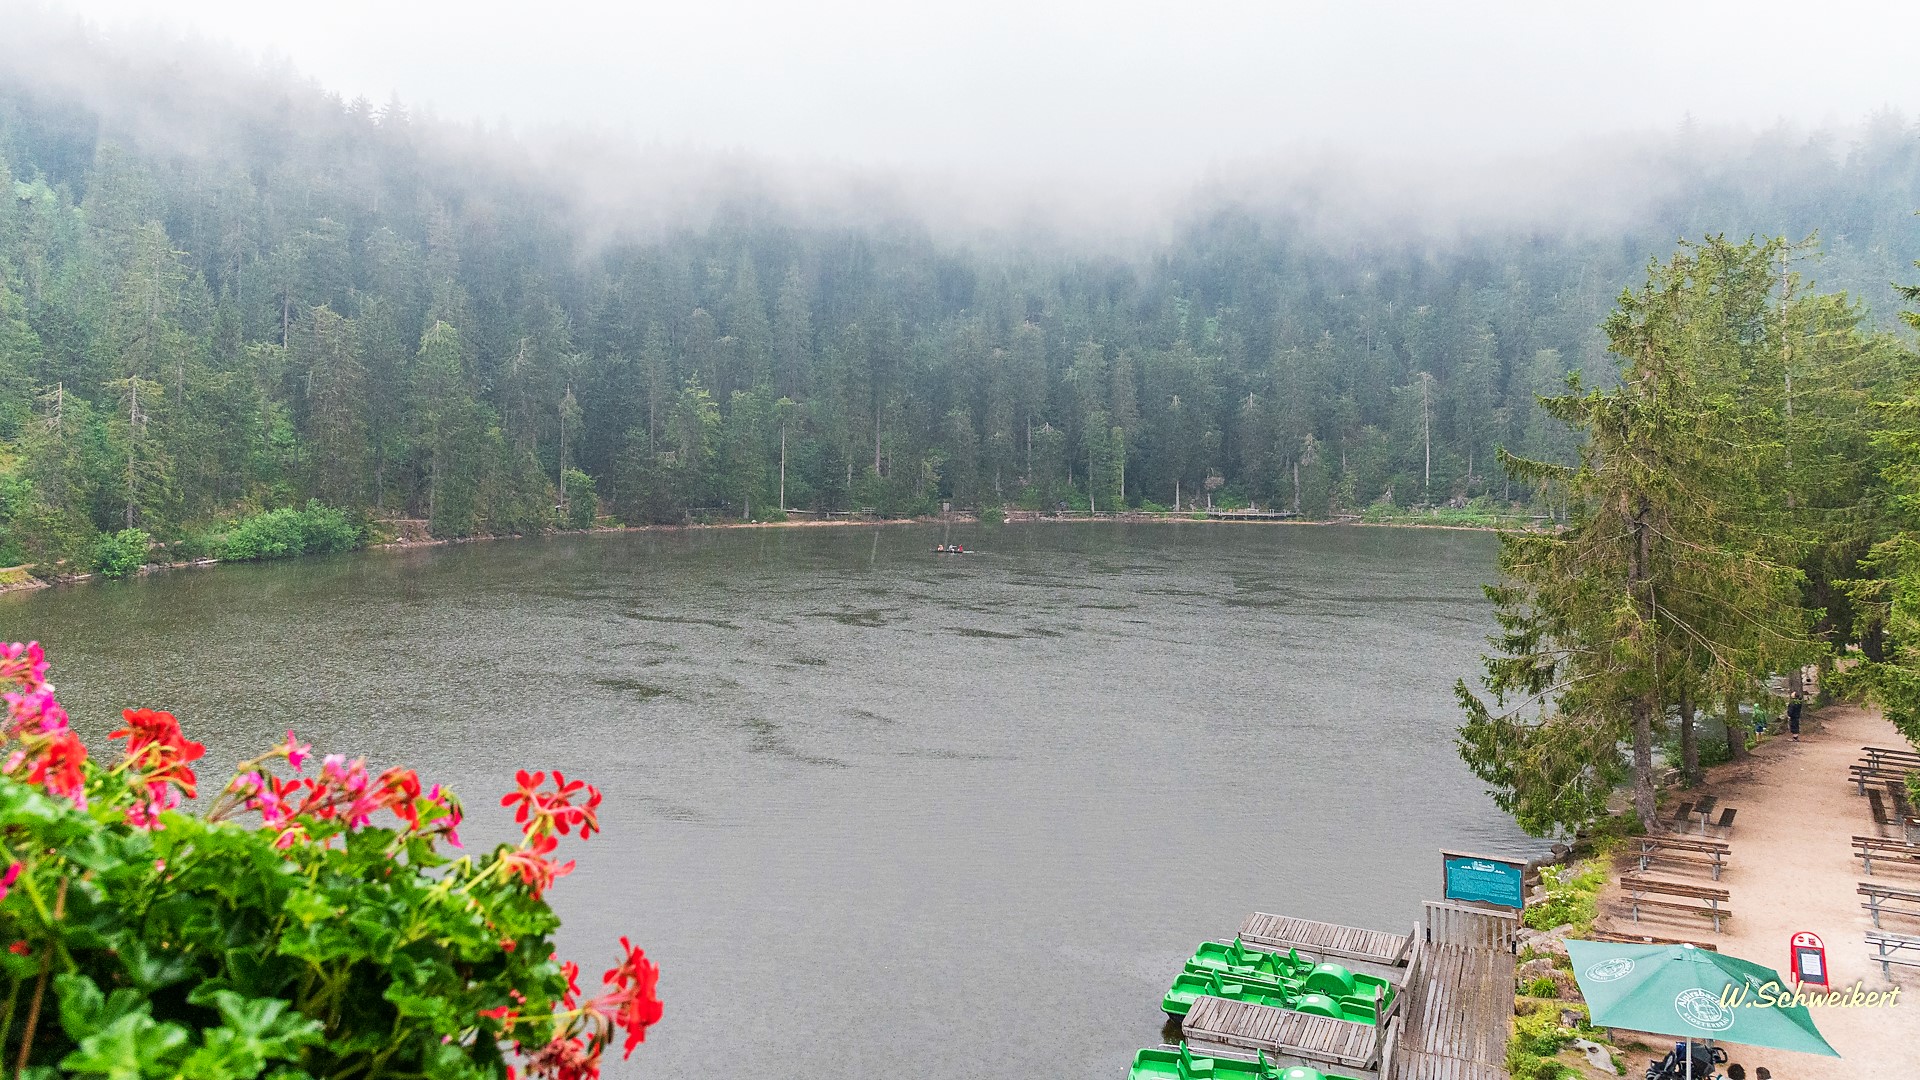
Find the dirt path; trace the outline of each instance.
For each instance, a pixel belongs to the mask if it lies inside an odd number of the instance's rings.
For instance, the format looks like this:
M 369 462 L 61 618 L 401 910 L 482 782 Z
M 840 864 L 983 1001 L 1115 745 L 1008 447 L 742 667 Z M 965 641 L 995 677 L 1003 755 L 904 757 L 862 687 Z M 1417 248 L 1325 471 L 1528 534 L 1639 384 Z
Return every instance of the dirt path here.
M 1817 1008 L 1813 1019 L 1842 1059 L 1730 1046 L 1731 1060 L 1744 1064 L 1751 1078 L 1756 1066 L 1767 1066 L 1776 1080 L 1889 1080 L 1920 1076 L 1920 970 L 1895 968 L 1891 983 L 1869 959 L 1863 935 L 1873 927 L 1854 889 L 1865 879 L 1858 858 L 1851 858 L 1850 835 L 1875 833 L 1867 802 L 1846 779 L 1846 767 L 1858 759 L 1863 745 L 1904 746 L 1904 741 L 1877 712 L 1837 705 L 1810 719 L 1799 743 L 1780 737 L 1761 746 L 1747 762 L 1715 769 L 1706 788 L 1738 811 L 1728 867 L 1722 877 L 1735 916 L 1719 938 L 1700 920 L 1683 923 L 1643 920 L 1646 933 L 1715 942 L 1723 951 L 1787 972 L 1789 938 L 1797 931 L 1814 931 L 1825 941 L 1835 989 L 1861 984 L 1869 991 L 1903 987 L 1892 1008 Z M 1920 886 L 1920 873 L 1876 867 L 1876 878 L 1907 887 Z M 1920 935 L 1920 921 L 1889 917 L 1886 930 Z M 1676 880 L 1691 880 L 1697 875 L 1656 865 L 1656 874 Z M 1644 1056 L 1634 1056 L 1629 1076 L 1643 1074 Z M 1630 931 L 1634 925 L 1623 916 L 1614 916 L 1613 928 Z

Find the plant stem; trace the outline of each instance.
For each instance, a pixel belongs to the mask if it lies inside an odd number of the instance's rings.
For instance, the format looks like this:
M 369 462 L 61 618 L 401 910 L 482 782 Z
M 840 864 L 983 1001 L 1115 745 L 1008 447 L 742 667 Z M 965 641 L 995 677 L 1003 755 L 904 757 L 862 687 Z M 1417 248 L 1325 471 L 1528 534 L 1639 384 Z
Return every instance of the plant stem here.
M 23 1076 L 27 1066 L 51 968 L 54 949 L 53 941 L 49 941 L 45 951 L 30 1004 L 22 1041 L 16 1064 L 16 1076 Z M 55 923 L 63 917 L 65 896 L 67 891 L 67 879 L 62 878 L 56 897 L 53 915 Z
M 0 1046 L 4 1046 L 5 1039 L 10 1033 L 18 1001 L 21 984 L 21 980 L 13 979 L 11 984 L 4 1011 L 4 1019 L 0 1021 Z

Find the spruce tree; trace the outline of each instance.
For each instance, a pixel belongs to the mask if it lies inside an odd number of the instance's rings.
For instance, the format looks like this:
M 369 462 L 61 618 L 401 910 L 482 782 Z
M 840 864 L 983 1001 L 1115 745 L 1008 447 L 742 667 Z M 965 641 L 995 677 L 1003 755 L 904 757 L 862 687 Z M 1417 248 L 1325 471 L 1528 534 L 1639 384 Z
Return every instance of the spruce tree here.
M 1635 814 L 1650 828 L 1655 820 L 1654 744 L 1670 703 L 1695 684 L 1729 692 L 1811 652 L 1798 590 L 1803 577 L 1764 526 L 1775 520 L 1782 446 L 1770 398 L 1753 392 L 1752 376 L 1784 342 L 1766 330 L 1775 246 L 1715 241 L 1684 247 L 1666 263 L 1652 266 L 1642 289 L 1624 294 L 1604 330 L 1623 367 L 1617 387 L 1585 390 L 1576 376 L 1567 394 L 1542 401 L 1544 409 L 1586 436 L 1574 467 L 1507 457 L 1504 464 L 1524 481 L 1549 485 L 1565 500 L 1570 520 L 1560 531 L 1503 533 L 1499 558 L 1501 582 L 1488 588 L 1500 628 L 1486 664 L 1486 698 L 1461 681 L 1455 690 L 1467 717 L 1459 735 L 1462 756 L 1502 805 L 1532 834 L 1575 829 L 1601 815 L 1612 790 L 1626 780 Z

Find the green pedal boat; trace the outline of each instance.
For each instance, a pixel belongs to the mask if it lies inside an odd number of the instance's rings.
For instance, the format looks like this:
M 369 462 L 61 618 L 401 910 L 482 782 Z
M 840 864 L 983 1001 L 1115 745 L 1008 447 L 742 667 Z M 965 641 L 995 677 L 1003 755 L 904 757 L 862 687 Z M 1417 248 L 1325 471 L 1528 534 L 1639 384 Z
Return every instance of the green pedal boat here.
M 1198 997 L 1209 996 L 1280 1008 L 1374 1026 L 1392 1001 L 1392 988 L 1379 977 L 1356 974 L 1339 965 L 1327 963 L 1313 965 L 1302 974 L 1299 965 L 1306 963 L 1295 956 L 1284 971 L 1278 974 L 1256 970 L 1181 972 L 1163 999 L 1163 1009 L 1169 1016 L 1184 1017 Z
M 1183 1041 L 1177 1049 L 1143 1049 L 1136 1054 L 1128 1080 L 1352 1080 L 1348 1077 L 1324 1073 L 1310 1066 L 1281 1066 L 1267 1062 L 1263 1052 L 1255 1063 L 1229 1058 L 1195 1057 Z
M 1297 965 L 1304 965 L 1310 971 L 1312 964 L 1300 958 L 1296 952 L 1283 954 L 1247 948 L 1238 936 L 1232 943 L 1203 942 L 1185 965 L 1185 970 L 1192 973 L 1219 971 L 1225 975 L 1245 973 L 1275 977 L 1292 973 Z

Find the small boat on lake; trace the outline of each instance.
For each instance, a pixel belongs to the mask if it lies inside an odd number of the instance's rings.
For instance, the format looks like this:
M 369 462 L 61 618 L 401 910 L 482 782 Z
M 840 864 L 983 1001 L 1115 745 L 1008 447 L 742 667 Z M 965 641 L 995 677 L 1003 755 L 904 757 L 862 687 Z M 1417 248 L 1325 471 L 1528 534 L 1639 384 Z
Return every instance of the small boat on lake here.
M 1390 985 L 1378 977 L 1353 973 L 1338 964 L 1309 962 L 1292 953 L 1278 960 L 1279 972 L 1262 962 L 1265 970 L 1245 969 L 1226 971 L 1216 967 L 1203 970 L 1188 969 L 1177 976 L 1163 1000 L 1163 1009 L 1169 1016 L 1184 1016 L 1199 997 L 1210 996 L 1285 1009 L 1323 1017 L 1376 1026 L 1393 999 Z
M 938 544 L 933 547 L 933 553 L 942 554 L 964 554 L 968 553 L 964 547 L 959 545 L 950 545 Z

